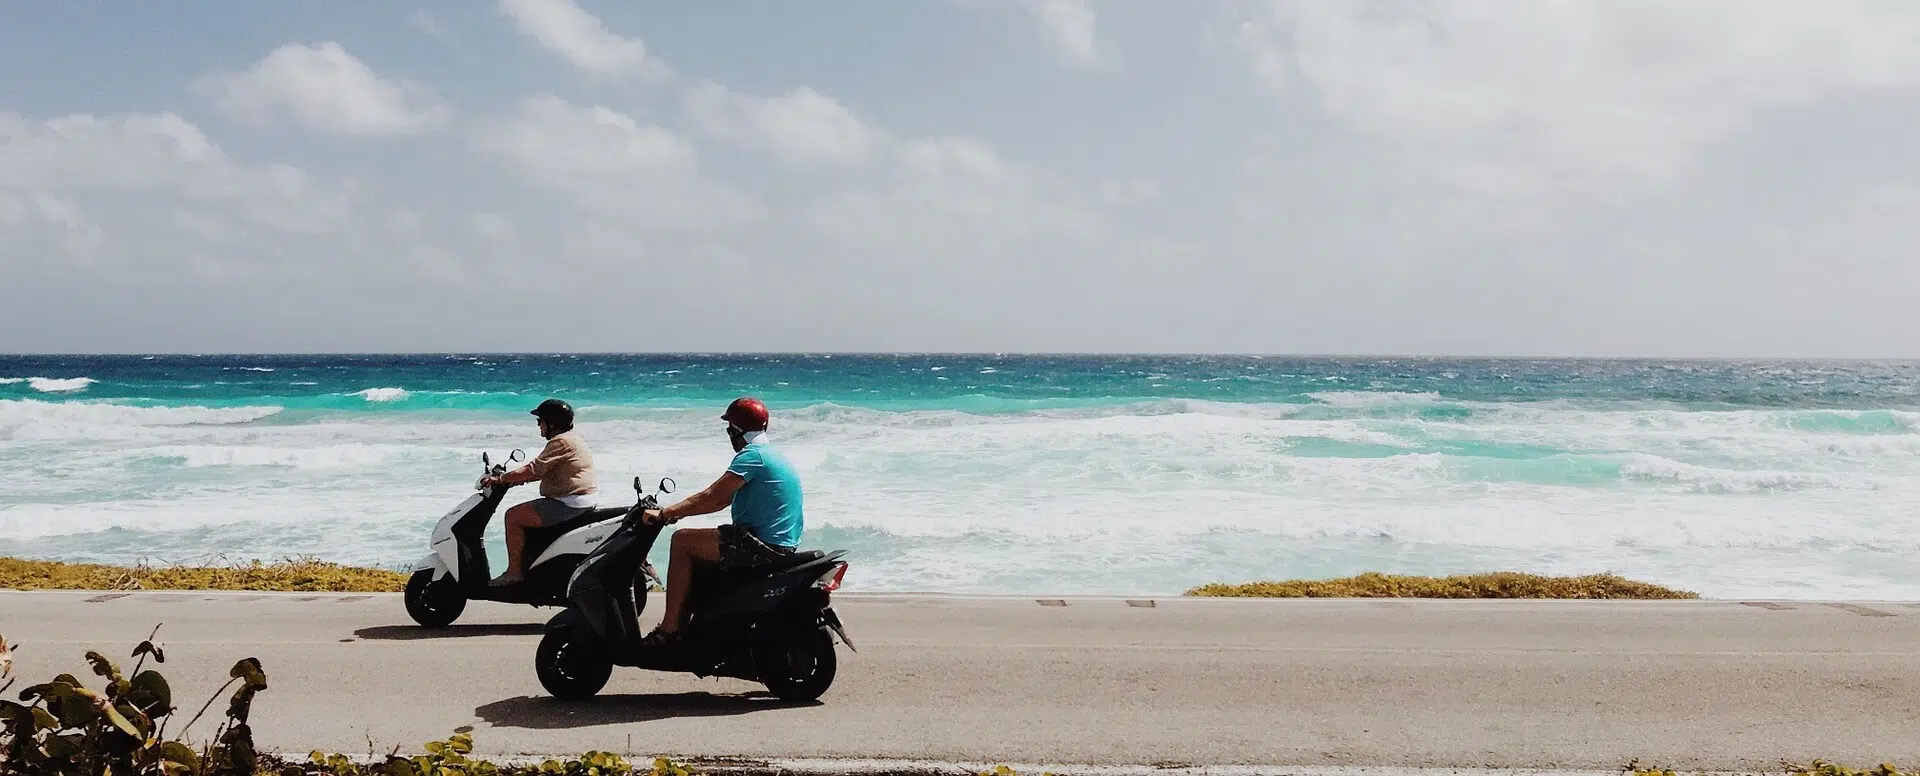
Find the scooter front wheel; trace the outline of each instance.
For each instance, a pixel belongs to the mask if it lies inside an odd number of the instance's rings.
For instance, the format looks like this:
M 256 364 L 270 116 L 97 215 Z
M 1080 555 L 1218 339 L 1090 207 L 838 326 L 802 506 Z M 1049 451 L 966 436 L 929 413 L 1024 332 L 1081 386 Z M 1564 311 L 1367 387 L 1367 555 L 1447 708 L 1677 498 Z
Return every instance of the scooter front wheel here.
M 414 573 L 407 583 L 403 598 L 408 613 L 420 625 L 431 628 L 439 628 L 447 626 L 460 616 L 468 602 L 465 594 L 451 578 L 435 579 L 436 573 L 433 569 L 424 569 Z
M 777 698 L 790 702 L 812 702 L 828 690 L 836 676 L 837 658 L 832 639 L 823 629 L 811 628 L 794 631 L 781 638 L 759 645 L 755 651 L 756 666 L 762 681 Z
M 564 700 L 578 700 L 592 697 L 602 689 L 610 677 L 612 665 L 596 645 L 575 641 L 571 628 L 548 631 L 536 650 L 536 673 L 543 687 L 554 697 Z

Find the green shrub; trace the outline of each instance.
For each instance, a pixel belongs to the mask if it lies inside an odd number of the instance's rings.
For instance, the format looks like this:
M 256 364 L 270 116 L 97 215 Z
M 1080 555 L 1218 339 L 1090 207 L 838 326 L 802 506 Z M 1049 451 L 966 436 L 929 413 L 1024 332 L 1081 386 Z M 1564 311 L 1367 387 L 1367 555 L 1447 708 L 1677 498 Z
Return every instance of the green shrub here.
M 1442 577 L 1404 576 L 1370 573 L 1341 579 L 1258 582 L 1235 585 L 1214 583 L 1188 590 L 1185 595 L 1203 597 L 1322 598 L 1538 599 L 1621 599 L 1654 600 L 1699 598 L 1695 593 L 1629 580 L 1611 574 L 1570 577 L 1552 577 L 1512 572 Z
M 230 671 L 230 680 L 176 733 L 169 737 L 167 727 L 175 718 L 172 694 L 166 679 L 155 670 L 143 670 L 149 656 L 157 664 L 164 663 L 164 647 L 150 636 L 130 653 L 138 659 L 131 678 L 125 677 L 116 663 L 97 652 L 85 653 L 94 673 L 104 681 L 103 690 L 92 690 L 71 674 L 61 674 L 49 682 L 24 688 L 18 696 L 21 702 L 0 698 L 0 772 L 68 776 L 135 774 L 162 776 L 242 776 L 253 773 L 258 758 L 247 722 L 253 697 L 267 686 L 264 670 L 255 658 L 240 660 Z M 197 750 L 180 739 L 217 699 L 237 682 L 241 685 L 230 698 L 224 721 L 207 744 Z M 0 679 L 11 673 L 12 647 L 0 638 Z M 0 692 L 11 689 L 15 680 L 7 679 Z
M 533 765 L 502 765 L 469 757 L 472 750 L 472 738 L 463 732 L 441 741 L 426 742 L 421 755 L 406 758 L 391 753 L 382 761 L 362 764 L 342 755 L 313 751 L 305 763 L 262 762 L 262 770 L 288 776 L 638 776 L 698 776 L 693 769 L 666 759 L 654 759 L 650 770 L 637 769 L 624 758 L 608 752 L 592 751 L 575 758 L 560 760 L 550 759 Z
M 1787 776 L 1915 776 L 1910 772 L 1903 772 L 1892 764 L 1884 763 L 1871 769 L 1861 770 L 1826 762 L 1822 760 L 1814 760 L 1811 764 L 1805 765 L 1790 763 L 1783 763 L 1783 773 Z M 1637 758 L 1621 770 L 1630 776 L 1681 776 L 1675 770 L 1667 768 L 1651 768 L 1641 765 Z
M 231 590 L 321 592 L 396 592 L 404 589 L 408 575 L 390 570 L 346 566 L 306 557 L 291 557 L 268 563 L 255 560 L 240 563 L 187 566 L 153 566 L 143 562 L 132 567 L 27 560 L 0 557 L 0 587 L 25 590 L 48 589 L 115 590 Z
M 1904 773 L 1892 764 L 1883 763 L 1871 769 L 1859 770 L 1815 759 L 1810 765 L 1789 765 L 1788 772 L 1794 776 L 1914 776 L 1911 772 Z

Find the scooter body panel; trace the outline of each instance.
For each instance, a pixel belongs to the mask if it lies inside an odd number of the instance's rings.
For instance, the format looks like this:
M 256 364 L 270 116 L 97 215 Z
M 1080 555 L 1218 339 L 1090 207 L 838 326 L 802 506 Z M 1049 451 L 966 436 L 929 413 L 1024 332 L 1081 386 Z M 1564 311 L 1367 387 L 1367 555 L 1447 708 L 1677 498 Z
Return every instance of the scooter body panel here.
M 430 570 L 435 572 L 433 578 L 437 580 L 446 578 L 452 573 L 451 569 L 437 551 L 428 555 L 409 568 L 409 574 Z
M 431 535 L 431 549 L 438 561 L 438 568 L 452 574 L 456 582 L 460 580 L 460 549 L 455 527 L 489 499 L 487 494 L 483 491 L 472 494 L 443 516 L 437 523 Z M 417 571 L 425 566 L 417 566 Z
M 619 528 L 620 522 L 616 518 L 576 528 L 558 537 L 541 552 L 528 568 L 537 568 L 551 561 L 571 555 L 575 562 L 586 556 L 595 547 L 603 542 Z

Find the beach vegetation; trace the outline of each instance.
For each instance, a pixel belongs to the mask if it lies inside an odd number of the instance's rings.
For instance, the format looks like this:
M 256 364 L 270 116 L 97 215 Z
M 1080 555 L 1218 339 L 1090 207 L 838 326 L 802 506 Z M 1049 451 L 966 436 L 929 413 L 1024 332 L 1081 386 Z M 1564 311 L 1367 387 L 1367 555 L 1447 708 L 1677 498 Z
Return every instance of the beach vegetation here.
M 255 773 L 259 760 L 248 721 L 254 697 L 268 686 L 259 660 L 249 657 L 234 663 L 227 682 L 177 730 L 168 730 L 179 718 L 169 683 L 157 669 L 145 668 L 150 658 L 156 666 L 165 661 L 165 647 L 156 640 L 158 626 L 148 638 L 135 647 L 129 656 L 137 660 L 131 674 L 124 673 L 117 662 L 96 651 L 84 656 L 102 685 L 96 690 L 71 674 L 60 674 L 50 681 L 26 687 L 16 696 L 0 698 L 0 772 L 54 776 L 95 776 L 101 774 L 138 774 L 144 776 L 242 776 Z M 194 747 L 184 741 L 191 729 L 229 689 L 234 689 L 218 726 L 202 746 Z M 0 637 L 0 696 L 6 696 L 17 680 L 11 675 L 13 646 Z
M 1914 771 L 1903 771 L 1891 763 L 1883 763 L 1867 769 L 1860 769 L 1816 759 L 1808 764 L 1785 762 L 1781 763 L 1783 776 L 1915 776 Z M 1644 766 L 1637 757 L 1621 770 L 1625 776 L 1681 776 L 1683 772 L 1670 768 Z
M 0 587 L 21 590 L 198 590 L 321 592 L 397 592 L 404 589 L 408 575 L 398 571 L 342 565 L 307 557 L 289 557 L 273 561 L 211 562 L 194 565 L 156 565 L 143 562 L 130 566 L 61 562 L 0 557 Z
M 1492 573 L 1438 577 L 1368 573 L 1343 578 L 1319 580 L 1264 581 L 1241 584 L 1209 584 L 1189 590 L 1185 595 L 1197 597 L 1289 598 L 1417 598 L 1440 599 L 1608 599 L 1653 600 L 1698 599 L 1698 594 L 1606 574 L 1555 577 L 1513 572 Z

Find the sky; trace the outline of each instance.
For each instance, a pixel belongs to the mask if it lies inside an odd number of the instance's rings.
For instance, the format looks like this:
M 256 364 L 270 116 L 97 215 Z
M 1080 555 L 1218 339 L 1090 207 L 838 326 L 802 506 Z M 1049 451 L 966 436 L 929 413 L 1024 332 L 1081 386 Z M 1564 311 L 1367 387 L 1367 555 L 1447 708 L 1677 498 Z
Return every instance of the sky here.
M 840 0 L 811 3 L 642 3 L 583 0 L 177 4 L 0 2 L 0 352 L 805 351 L 1178 352 L 1612 356 L 1920 357 L 1920 4 L 1905 0 L 1458 0 L 1217 0 Z

